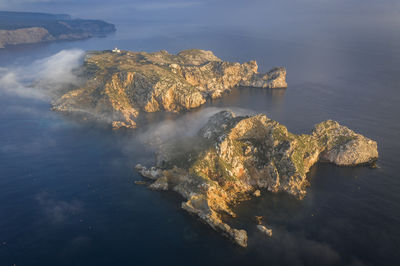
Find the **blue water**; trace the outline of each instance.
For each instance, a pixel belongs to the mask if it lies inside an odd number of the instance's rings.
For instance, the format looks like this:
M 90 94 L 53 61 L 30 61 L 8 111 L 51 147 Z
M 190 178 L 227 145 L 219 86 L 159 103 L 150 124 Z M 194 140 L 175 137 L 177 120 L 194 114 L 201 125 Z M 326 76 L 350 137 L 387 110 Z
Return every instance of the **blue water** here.
M 249 231 L 249 248 L 241 249 L 196 219 L 180 209 L 181 197 L 171 192 L 155 192 L 133 183 L 141 179 L 132 168 L 137 163 L 152 165 L 155 154 L 140 140 L 147 128 L 124 131 L 115 131 L 93 124 L 84 123 L 51 111 L 46 101 L 23 98 L 8 94 L 0 95 L 0 265 L 275 265 L 400 265 L 400 180 L 399 173 L 400 143 L 398 139 L 400 132 L 400 48 L 396 32 L 379 41 L 361 32 L 313 32 L 314 39 L 302 38 L 292 34 L 287 39 L 233 28 L 185 27 L 177 23 L 166 29 L 162 22 L 127 22 L 117 24 L 119 32 L 106 38 L 15 47 L 0 51 L 0 67 L 8 69 L 26 65 L 66 49 L 109 49 L 117 46 L 123 49 L 153 51 L 164 49 L 173 52 L 188 48 L 199 48 L 211 50 L 222 59 L 241 62 L 256 59 L 262 72 L 274 66 L 285 65 L 288 72 L 288 90 L 235 89 L 232 93 L 187 114 L 186 119 L 213 108 L 240 108 L 266 114 L 298 134 L 308 132 L 314 124 L 327 119 L 333 119 L 379 142 L 379 169 L 370 169 L 366 167 L 346 168 L 325 164 L 315 165 L 309 175 L 311 184 L 305 199 L 301 201 L 285 194 L 263 193 L 262 197 L 241 204 L 237 210 L 241 217 L 230 222 Z M 266 223 L 273 227 L 274 236 L 267 240 L 256 231 L 252 215 L 263 215 Z M 330 34 L 341 40 L 336 43 L 319 39 Z M 167 118 L 174 122 L 182 117 L 173 115 Z M 163 122 L 159 118 L 155 118 L 150 126 Z M 141 24 L 144 29 L 136 35 L 131 31 L 140 29 Z

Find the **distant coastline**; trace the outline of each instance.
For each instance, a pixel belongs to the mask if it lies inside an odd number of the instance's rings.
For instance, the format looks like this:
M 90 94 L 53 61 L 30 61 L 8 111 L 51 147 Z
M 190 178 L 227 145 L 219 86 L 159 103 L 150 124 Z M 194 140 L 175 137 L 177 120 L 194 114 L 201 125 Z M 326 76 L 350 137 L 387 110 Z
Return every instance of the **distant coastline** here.
M 72 19 L 70 15 L 64 14 L 33 13 L 31 12 L 22 12 L 0 11 L 0 48 L 4 48 L 12 45 L 37 43 L 53 41 L 68 40 L 76 40 L 90 38 L 96 36 L 102 36 L 116 31 L 115 25 L 101 20 Z

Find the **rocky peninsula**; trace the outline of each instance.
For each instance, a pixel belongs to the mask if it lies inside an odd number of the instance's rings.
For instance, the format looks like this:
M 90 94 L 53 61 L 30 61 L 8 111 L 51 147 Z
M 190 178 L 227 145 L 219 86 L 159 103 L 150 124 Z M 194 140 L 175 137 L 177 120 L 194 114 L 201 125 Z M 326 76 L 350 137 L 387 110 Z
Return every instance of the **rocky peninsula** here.
M 14 45 L 66 40 L 75 40 L 89 38 L 95 36 L 101 36 L 115 31 L 115 25 L 99 20 L 72 19 L 69 15 L 63 14 L 31 13 L 33 12 L 20 12 L 0 11 L 0 48 L 3 48 Z
M 210 51 L 194 49 L 182 51 L 176 54 L 171 54 L 166 51 L 161 51 L 152 53 L 123 51 L 116 50 L 90 52 L 86 55 L 83 65 L 77 72 L 86 80 L 82 86 L 71 89 L 53 102 L 53 110 L 83 115 L 104 121 L 116 128 L 124 127 L 129 128 L 136 128 L 140 113 L 161 111 L 172 112 L 180 112 L 201 106 L 209 99 L 215 99 L 230 91 L 232 87 L 241 86 L 267 88 L 286 88 L 286 70 L 282 67 L 273 68 L 268 73 L 259 73 L 256 61 L 251 61 L 244 63 L 226 62 L 217 57 Z
M 363 164 L 373 164 L 378 157 L 377 143 L 334 121 L 329 120 L 316 125 L 310 134 L 297 135 L 289 132 L 286 127 L 262 114 L 251 116 L 237 116 L 230 111 L 222 111 L 211 117 L 195 136 L 162 145 L 158 148 L 156 165 L 148 168 L 137 164 L 136 169 L 145 177 L 154 181 L 148 187 L 155 190 L 171 190 L 180 194 L 185 200 L 181 205 L 183 209 L 197 216 L 211 227 L 229 238 L 242 247 L 247 247 L 247 233 L 244 229 L 231 227 L 222 218 L 227 215 L 236 217 L 232 207 L 239 202 L 257 196 L 266 191 L 275 192 L 286 192 L 300 199 L 305 196 L 308 183 L 306 175 L 312 165 L 318 162 L 328 162 L 342 166 L 353 166 Z M 257 227 L 263 235 L 272 236 L 272 230 L 260 224 Z

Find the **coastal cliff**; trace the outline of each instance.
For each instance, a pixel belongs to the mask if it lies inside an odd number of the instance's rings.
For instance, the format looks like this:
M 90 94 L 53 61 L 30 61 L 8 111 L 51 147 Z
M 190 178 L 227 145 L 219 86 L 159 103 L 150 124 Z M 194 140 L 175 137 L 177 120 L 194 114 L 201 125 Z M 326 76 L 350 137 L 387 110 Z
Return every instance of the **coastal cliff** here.
M 115 31 L 115 25 L 99 20 L 93 20 L 73 19 L 68 15 L 59 14 L 61 15 L 40 13 L 20 12 L 12 12 L 0 11 L 0 48 L 4 48 L 13 45 L 35 43 L 63 40 L 75 40 L 88 38 L 99 35 L 103 35 Z
M 10 45 L 22 44 L 35 43 L 54 40 L 54 37 L 50 35 L 46 29 L 39 27 L 31 27 L 29 28 L 25 28 L 13 30 L 0 30 L 0 49 Z
M 337 165 L 350 166 L 365 164 L 373 164 L 378 157 L 377 143 L 333 121 L 329 120 L 316 125 L 310 134 L 297 135 L 289 132 L 286 127 L 264 115 L 244 116 L 237 116 L 229 111 L 223 111 L 212 116 L 195 137 L 188 137 L 177 142 L 161 145 L 158 149 L 156 166 L 148 168 L 141 165 L 135 166 L 141 175 L 154 181 L 148 188 L 156 190 L 171 190 L 177 192 L 185 199 L 181 207 L 185 210 L 197 216 L 205 223 L 243 247 L 247 247 L 247 232 L 243 229 L 233 228 L 223 220 L 224 215 L 236 216 L 232 208 L 238 202 L 260 195 L 260 191 L 285 192 L 301 199 L 305 196 L 308 183 L 306 175 L 312 165 L 319 161 L 333 163 Z M 272 235 L 272 231 L 260 224 L 257 228 L 266 235 Z
M 182 51 L 175 55 L 164 51 L 149 53 L 145 52 L 113 51 L 92 52 L 87 54 L 83 65 L 79 72 L 87 81 L 81 87 L 72 89 L 53 102 L 53 110 L 88 115 L 107 122 L 116 128 L 122 127 L 135 128 L 140 113 L 161 111 L 174 112 L 179 112 L 199 107 L 209 99 L 218 98 L 235 86 L 243 86 L 265 88 L 286 88 L 286 71 L 284 67 L 275 68 L 264 74 L 258 72 L 258 67 L 256 61 L 250 61 L 245 63 L 229 62 L 224 62 L 210 51 L 192 49 Z

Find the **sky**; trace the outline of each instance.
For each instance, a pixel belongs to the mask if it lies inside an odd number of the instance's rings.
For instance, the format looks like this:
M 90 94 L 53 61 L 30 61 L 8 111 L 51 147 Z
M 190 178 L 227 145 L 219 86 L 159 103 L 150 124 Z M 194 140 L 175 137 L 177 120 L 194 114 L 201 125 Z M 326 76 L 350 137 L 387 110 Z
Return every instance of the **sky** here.
M 253 23 L 278 18 L 286 20 L 291 19 L 316 19 L 337 19 L 339 14 L 341 18 L 345 17 L 349 20 L 357 21 L 361 18 L 377 21 L 399 22 L 400 10 L 400 0 L 334 0 L 251 0 L 247 1 L 237 0 L 158 0 L 154 1 L 136 0 L 40 0 L 0 0 L 0 8 L 4 10 L 37 11 L 63 13 L 67 12 L 74 16 L 93 18 L 115 18 L 118 14 L 125 18 L 135 16 L 142 18 L 146 16 L 175 17 L 200 21 L 205 20 L 216 23 L 225 21 L 229 23 L 239 22 L 244 23 Z

